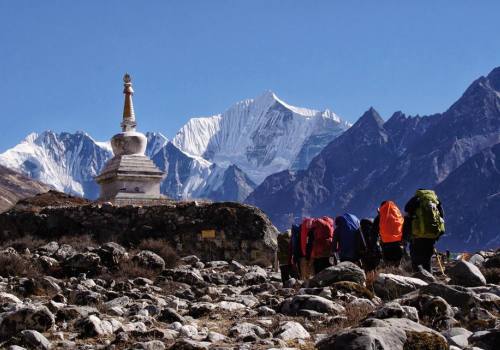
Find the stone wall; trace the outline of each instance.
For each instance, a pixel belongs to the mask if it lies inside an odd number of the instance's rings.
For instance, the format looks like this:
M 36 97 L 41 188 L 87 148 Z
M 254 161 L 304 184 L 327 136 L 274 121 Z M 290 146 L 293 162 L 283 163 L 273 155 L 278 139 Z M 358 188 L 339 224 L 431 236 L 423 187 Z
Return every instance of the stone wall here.
M 114 240 L 126 245 L 133 245 L 145 238 L 166 238 L 181 255 L 195 254 L 205 260 L 235 260 L 249 264 L 258 263 L 262 265 L 273 264 L 276 246 L 276 239 L 278 232 L 265 215 L 258 209 L 251 206 L 233 203 L 173 202 L 168 204 L 152 206 L 117 206 L 109 204 L 91 204 L 68 207 L 47 207 L 36 210 L 28 210 L 24 207 L 13 209 L 0 215 L 0 240 L 8 240 L 28 235 L 50 239 L 55 239 L 61 236 L 90 234 L 100 241 Z

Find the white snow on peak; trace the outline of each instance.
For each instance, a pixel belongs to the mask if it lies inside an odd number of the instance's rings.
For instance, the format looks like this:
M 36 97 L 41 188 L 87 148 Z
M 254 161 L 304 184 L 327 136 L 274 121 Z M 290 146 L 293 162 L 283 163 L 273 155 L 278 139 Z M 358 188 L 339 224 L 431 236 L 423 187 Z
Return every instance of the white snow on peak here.
M 350 126 L 330 110 L 320 111 L 292 106 L 278 98 L 274 92 L 268 91 L 254 99 L 248 99 L 238 102 L 221 114 L 207 117 L 192 118 L 181 128 L 172 141 L 175 146 L 192 156 L 202 157 L 224 167 L 234 164 L 244 171 L 257 184 L 263 181 L 270 174 L 290 168 L 299 155 L 305 152 L 301 149 L 306 146 L 315 151 L 306 152 L 303 163 L 309 161 L 311 156 L 316 155 L 325 144 L 317 145 L 317 142 L 329 142 Z M 321 141 L 315 140 L 317 136 L 321 136 Z

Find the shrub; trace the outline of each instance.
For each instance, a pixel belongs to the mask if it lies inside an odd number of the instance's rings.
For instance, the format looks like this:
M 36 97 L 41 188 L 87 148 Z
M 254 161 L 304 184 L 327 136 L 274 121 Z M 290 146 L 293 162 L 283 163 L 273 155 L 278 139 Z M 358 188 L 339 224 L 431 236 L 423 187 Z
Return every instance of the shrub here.
M 40 275 L 41 269 L 39 265 L 20 256 L 16 254 L 2 254 L 0 257 L 0 276 L 5 277 L 35 277 Z
M 160 256 L 165 262 L 165 268 L 172 268 L 176 266 L 178 262 L 178 256 L 174 249 L 172 248 L 166 240 L 162 239 L 148 239 L 141 241 L 138 247 L 141 250 L 148 250 L 153 252 Z
M 114 279 L 112 280 L 120 281 L 138 278 L 138 277 L 142 277 L 150 279 L 154 279 L 158 273 L 158 272 L 151 269 L 145 268 L 139 265 L 132 260 L 128 260 L 120 263 L 117 269 L 98 276 L 105 280 Z
M 15 239 L 6 241 L 1 244 L 1 248 L 4 249 L 10 247 L 14 248 L 18 252 L 24 252 L 25 249 L 32 251 L 41 246 L 47 243 L 47 241 L 43 239 L 33 237 L 29 235 L 27 235 Z
M 83 235 L 66 235 L 61 237 L 57 240 L 59 244 L 60 245 L 65 244 L 69 245 L 78 251 L 82 251 L 86 249 L 88 247 L 94 247 L 98 245 L 91 235 L 87 234 Z

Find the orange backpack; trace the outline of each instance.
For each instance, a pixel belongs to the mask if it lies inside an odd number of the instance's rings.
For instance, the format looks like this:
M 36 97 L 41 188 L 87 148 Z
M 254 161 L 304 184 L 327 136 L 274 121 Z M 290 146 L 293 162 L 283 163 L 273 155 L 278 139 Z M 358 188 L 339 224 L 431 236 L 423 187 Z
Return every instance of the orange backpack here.
M 399 209 L 395 203 L 391 201 L 386 201 L 380 208 L 379 216 L 380 218 L 379 228 L 380 230 L 380 237 L 382 242 L 385 243 L 397 242 L 402 240 L 402 235 L 404 219 Z

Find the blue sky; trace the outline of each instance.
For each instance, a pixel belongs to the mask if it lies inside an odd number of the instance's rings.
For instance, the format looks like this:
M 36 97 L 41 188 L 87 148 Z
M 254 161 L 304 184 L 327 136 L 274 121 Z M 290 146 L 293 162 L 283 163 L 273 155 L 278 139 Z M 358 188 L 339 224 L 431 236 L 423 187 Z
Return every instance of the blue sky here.
M 160 131 L 170 137 L 191 117 L 219 113 L 237 101 L 259 95 L 268 88 L 290 104 L 318 109 L 329 108 L 348 120 L 354 121 L 372 105 L 387 119 L 396 109 L 411 114 L 427 114 L 443 111 L 460 96 L 471 81 L 500 65 L 500 1 L 378 1 L 254 1 L 68 1 L 44 1 L 0 0 L 0 90 L 1 151 L 19 142 L 28 132 L 45 130 L 66 131 L 85 130 L 99 140 L 107 139 L 119 130 L 122 106 L 122 75 L 126 70 L 132 75 L 136 93 L 134 102 L 140 130 Z

